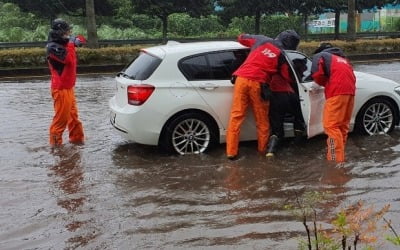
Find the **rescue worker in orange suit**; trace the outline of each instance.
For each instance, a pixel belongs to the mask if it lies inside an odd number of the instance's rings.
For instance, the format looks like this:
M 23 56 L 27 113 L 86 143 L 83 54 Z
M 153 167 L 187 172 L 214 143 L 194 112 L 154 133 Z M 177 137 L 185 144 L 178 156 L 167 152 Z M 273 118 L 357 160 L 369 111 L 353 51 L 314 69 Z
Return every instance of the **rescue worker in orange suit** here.
M 295 137 L 299 138 L 304 134 L 305 124 L 301 109 L 297 86 L 295 86 L 296 82 L 292 73 L 289 69 L 289 65 L 286 63 L 281 66 L 281 73 L 275 74 L 272 77 L 269 85 L 272 93 L 270 100 L 269 119 L 271 127 L 271 131 L 267 151 L 266 157 L 273 157 L 276 152 L 279 142 L 284 136 L 284 119 L 287 114 L 291 114 L 294 119 L 293 121 Z M 306 64 L 308 59 L 294 59 L 293 64 L 297 77 L 301 80 L 304 72 L 307 68 Z M 281 76 L 286 74 L 286 77 Z
M 62 136 L 64 131 L 68 126 L 69 136 L 69 142 L 81 145 L 84 141 L 84 134 L 82 124 L 78 117 L 78 111 L 74 92 L 74 88 L 76 80 L 76 74 L 77 60 L 75 47 L 80 46 L 86 42 L 84 36 L 71 37 L 71 28 L 68 23 L 61 19 L 55 19 L 52 23 L 46 48 L 48 65 L 51 73 L 51 92 L 53 103 L 55 113 L 50 128 L 50 145 L 55 146 L 61 145 L 63 141 Z
M 261 98 L 262 90 L 261 85 L 270 81 L 272 75 L 278 72 L 280 66 L 285 59 L 282 53 L 282 49 L 296 49 L 299 43 L 300 39 L 299 35 L 293 30 L 287 30 L 282 32 L 274 39 L 261 35 L 240 34 L 237 41 L 243 45 L 251 48 L 249 55 L 240 67 L 233 73 L 234 80 L 234 88 L 233 101 L 227 130 L 226 141 L 227 146 L 226 151 L 227 157 L 232 160 L 236 159 L 238 155 L 238 151 L 240 132 L 240 128 L 245 118 L 247 107 L 250 105 L 253 111 L 256 123 L 258 144 L 258 152 L 265 153 L 269 135 L 269 122 L 268 118 L 269 102 Z
M 356 78 L 352 66 L 345 56 L 342 50 L 333 46 L 329 43 L 321 43 L 314 53 L 311 72 L 312 77 L 317 84 L 325 87 L 325 95 L 326 101 L 323 113 L 323 122 L 324 130 L 327 135 L 327 160 L 342 164 L 345 160 L 345 146 L 349 129 L 349 125 L 354 104 Z

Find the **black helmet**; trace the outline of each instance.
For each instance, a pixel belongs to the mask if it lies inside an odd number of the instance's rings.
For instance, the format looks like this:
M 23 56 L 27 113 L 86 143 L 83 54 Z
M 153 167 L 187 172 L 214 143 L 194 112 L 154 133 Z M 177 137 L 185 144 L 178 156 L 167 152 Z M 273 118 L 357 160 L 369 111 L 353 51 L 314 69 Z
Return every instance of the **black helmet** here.
M 51 29 L 56 30 L 54 31 L 59 31 L 63 32 L 63 33 L 68 31 L 71 30 L 71 27 L 67 22 L 62 19 L 55 19 L 52 23 Z
M 321 42 L 319 46 L 314 52 L 314 54 L 316 54 L 326 49 L 331 48 L 334 46 L 330 43 L 326 42 L 322 42 L 322 44 Z

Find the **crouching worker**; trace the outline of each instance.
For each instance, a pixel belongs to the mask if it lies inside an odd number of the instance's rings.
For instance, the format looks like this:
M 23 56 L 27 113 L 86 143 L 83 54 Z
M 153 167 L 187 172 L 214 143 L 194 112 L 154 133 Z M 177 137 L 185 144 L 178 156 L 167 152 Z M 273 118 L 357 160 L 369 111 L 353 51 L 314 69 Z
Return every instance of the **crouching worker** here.
M 62 144 L 62 136 L 64 131 L 68 126 L 69 136 L 69 142 L 79 144 L 84 143 L 84 136 L 82 124 L 78 117 L 78 111 L 74 92 L 74 88 L 76 80 L 76 73 L 77 61 L 75 47 L 80 46 L 86 42 L 83 36 L 71 37 L 71 28 L 68 23 L 61 19 L 57 19 L 52 22 L 51 29 L 49 33 L 48 42 L 46 46 L 48 63 L 51 74 L 51 92 L 53 103 L 55 113 L 50 128 L 50 145 L 55 146 Z
M 303 136 L 305 128 L 305 124 L 301 109 L 299 97 L 297 89 L 294 85 L 297 84 L 293 74 L 289 73 L 289 65 L 286 63 L 281 66 L 281 72 L 272 76 L 270 83 L 270 87 L 272 92 L 270 100 L 269 121 L 270 119 L 271 130 L 266 157 L 273 157 L 276 152 L 279 142 L 284 136 L 284 119 L 287 113 L 288 114 L 292 115 L 294 119 L 293 121 L 295 137 L 299 138 Z M 293 64 L 297 75 L 299 79 L 302 79 L 304 71 L 308 68 L 306 67 L 307 59 L 303 59 L 294 59 Z
M 260 35 L 253 35 L 243 34 L 238 37 L 238 41 L 247 47 L 251 47 L 251 51 L 246 59 L 243 63 L 232 75 L 236 78 L 234 87 L 233 100 L 227 132 L 226 139 L 227 146 L 226 151 L 228 159 L 235 159 L 238 154 L 238 149 L 240 133 L 240 128 L 245 118 L 247 107 L 250 105 L 253 111 L 256 123 L 258 144 L 258 152 L 265 153 L 269 135 L 269 123 L 268 119 L 269 101 L 261 99 L 261 85 L 271 80 L 271 76 L 277 72 L 282 59 L 283 58 L 281 49 L 296 49 L 299 42 L 299 35 L 294 31 L 288 30 L 282 32 L 274 39 Z
M 327 160 L 342 163 L 345 161 L 345 146 L 349 129 L 349 125 L 354 104 L 355 88 L 356 80 L 353 69 L 350 63 L 346 58 L 342 50 L 334 47 L 329 43 L 322 43 L 314 53 L 311 72 L 314 80 L 317 84 L 325 87 L 325 95 L 326 101 L 323 114 L 323 124 L 325 133 L 328 137 L 327 142 Z

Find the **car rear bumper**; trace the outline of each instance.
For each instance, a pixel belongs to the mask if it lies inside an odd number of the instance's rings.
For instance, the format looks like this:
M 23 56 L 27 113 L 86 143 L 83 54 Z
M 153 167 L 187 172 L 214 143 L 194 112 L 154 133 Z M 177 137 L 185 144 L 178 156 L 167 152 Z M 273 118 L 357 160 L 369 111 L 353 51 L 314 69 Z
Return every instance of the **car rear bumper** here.
M 109 100 L 110 114 L 110 122 L 111 124 L 121 136 L 129 141 L 147 145 L 158 145 L 158 142 L 161 129 L 155 124 L 161 124 L 161 121 L 157 121 L 157 117 L 161 116 L 157 113 L 151 114 L 151 110 L 144 112 L 142 108 L 137 106 L 127 105 L 123 107 L 119 107 L 116 102 L 116 98 L 114 97 Z M 152 117 L 151 122 L 149 121 L 149 117 Z

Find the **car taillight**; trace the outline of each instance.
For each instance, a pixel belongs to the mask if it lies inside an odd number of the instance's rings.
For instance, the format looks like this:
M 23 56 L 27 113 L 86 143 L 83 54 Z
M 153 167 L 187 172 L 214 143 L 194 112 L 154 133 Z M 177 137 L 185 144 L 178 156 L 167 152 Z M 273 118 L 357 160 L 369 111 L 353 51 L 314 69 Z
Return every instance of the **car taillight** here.
M 128 103 L 132 105 L 137 105 L 135 106 L 142 105 L 148 99 L 153 92 L 155 88 L 154 86 L 146 84 L 139 84 L 137 85 L 130 85 L 127 87 Z

